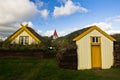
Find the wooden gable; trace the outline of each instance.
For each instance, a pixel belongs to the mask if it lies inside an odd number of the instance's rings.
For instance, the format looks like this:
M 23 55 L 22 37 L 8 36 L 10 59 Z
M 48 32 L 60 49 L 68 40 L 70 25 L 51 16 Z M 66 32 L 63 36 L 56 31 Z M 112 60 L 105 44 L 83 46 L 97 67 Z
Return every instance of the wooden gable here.
M 24 31 L 30 35 L 36 42 L 40 43 L 41 42 L 40 37 L 32 28 L 28 27 L 28 24 L 25 25 L 25 26 L 21 24 L 22 27 L 10 36 L 7 40 L 8 41 L 12 42 L 10 41 L 12 41 L 19 35 Z
M 87 28 L 82 29 L 81 31 L 82 31 L 78 36 L 73 39 L 73 41 L 76 41 L 80 39 L 89 33 L 94 30 L 97 30 L 98 31 L 109 39 L 113 41 L 116 41 L 116 39 L 115 39 L 106 33 L 98 27 L 95 25 Z

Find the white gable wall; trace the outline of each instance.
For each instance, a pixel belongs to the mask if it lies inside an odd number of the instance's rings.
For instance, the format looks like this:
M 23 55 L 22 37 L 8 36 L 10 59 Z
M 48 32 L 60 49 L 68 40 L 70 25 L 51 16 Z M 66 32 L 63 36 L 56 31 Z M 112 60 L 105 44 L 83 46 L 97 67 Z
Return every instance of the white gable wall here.
M 14 43 L 19 44 L 19 37 L 22 36 L 29 36 L 29 44 L 28 42 L 29 45 L 33 43 L 37 43 L 36 42 L 26 31 L 24 31 L 14 39 L 11 43 Z
M 93 30 L 93 31 L 87 34 L 87 35 L 80 39 L 81 40 L 76 41 L 77 47 L 78 62 L 78 70 L 81 69 L 91 69 L 92 68 L 91 65 L 91 47 L 90 36 L 100 36 L 101 38 L 101 56 L 102 60 L 101 58 L 102 62 L 101 60 L 102 64 L 102 69 L 106 69 L 110 68 L 113 64 L 113 41 L 110 40 L 102 34 L 96 30 Z

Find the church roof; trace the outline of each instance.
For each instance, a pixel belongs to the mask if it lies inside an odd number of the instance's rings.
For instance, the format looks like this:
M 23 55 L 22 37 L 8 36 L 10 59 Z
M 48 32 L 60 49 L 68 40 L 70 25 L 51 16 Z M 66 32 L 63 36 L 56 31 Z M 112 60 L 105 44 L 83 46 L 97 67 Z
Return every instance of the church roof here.
M 57 31 L 55 30 L 53 34 L 53 36 L 58 37 Z

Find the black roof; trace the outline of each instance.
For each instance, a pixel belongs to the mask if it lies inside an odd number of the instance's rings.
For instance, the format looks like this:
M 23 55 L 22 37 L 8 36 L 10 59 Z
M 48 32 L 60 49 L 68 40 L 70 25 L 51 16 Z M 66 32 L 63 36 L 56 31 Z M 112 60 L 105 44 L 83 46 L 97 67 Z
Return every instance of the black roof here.
M 41 40 L 42 38 L 42 36 L 40 35 L 34 30 L 30 27 L 26 27 L 29 31 L 33 33 L 37 38 Z
M 87 27 L 82 29 L 81 29 L 73 32 L 67 35 L 66 36 L 66 37 L 70 37 L 71 40 L 79 35 L 80 35 L 84 32 L 91 28 L 92 27 Z

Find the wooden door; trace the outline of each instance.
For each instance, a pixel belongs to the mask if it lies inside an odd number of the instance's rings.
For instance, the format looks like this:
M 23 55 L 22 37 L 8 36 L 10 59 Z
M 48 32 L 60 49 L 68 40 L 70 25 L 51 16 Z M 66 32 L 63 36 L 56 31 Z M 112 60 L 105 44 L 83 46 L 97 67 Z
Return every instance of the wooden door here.
M 92 67 L 95 68 L 100 68 L 101 66 L 101 54 L 100 45 L 91 45 L 91 53 L 92 63 Z

